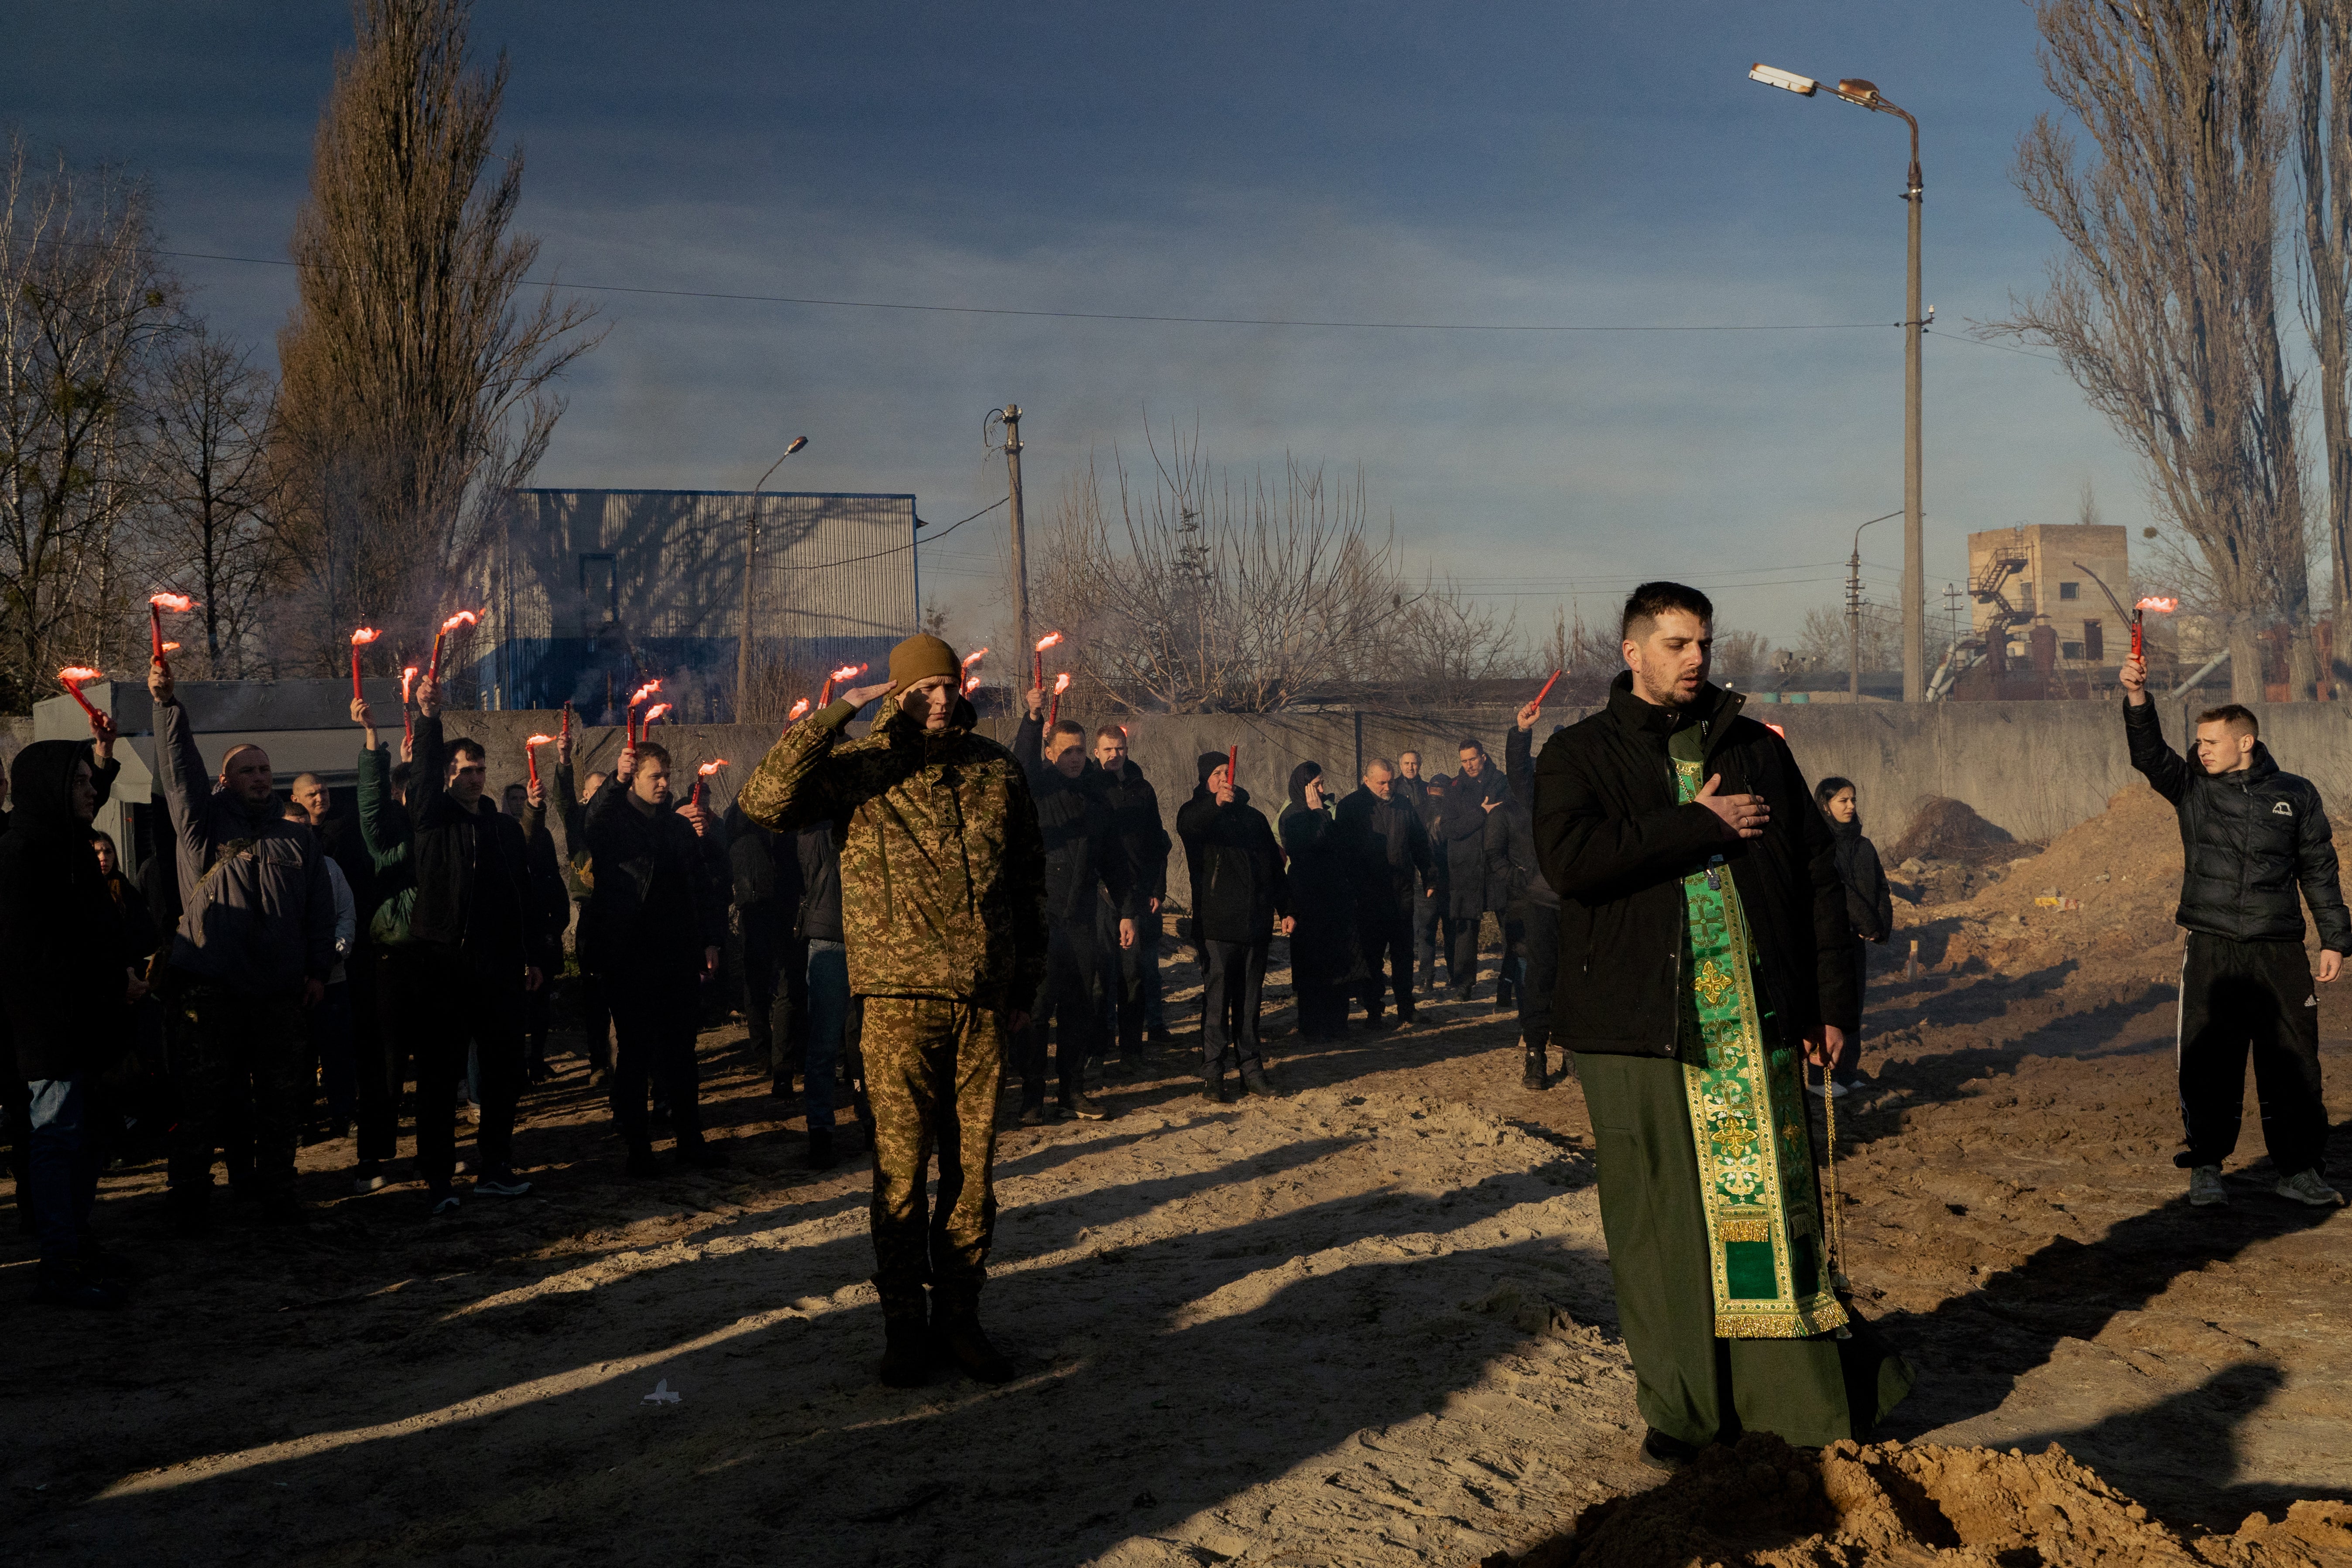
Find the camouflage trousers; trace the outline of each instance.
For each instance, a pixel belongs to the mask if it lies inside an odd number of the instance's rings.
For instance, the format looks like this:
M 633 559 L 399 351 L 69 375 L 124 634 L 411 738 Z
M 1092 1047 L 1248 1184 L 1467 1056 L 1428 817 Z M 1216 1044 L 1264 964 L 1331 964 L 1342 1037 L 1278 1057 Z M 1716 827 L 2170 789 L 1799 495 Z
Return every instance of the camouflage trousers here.
M 926 1311 L 924 1287 L 929 1284 L 950 1312 L 970 1308 L 981 1291 L 996 1213 L 992 1182 L 996 1100 L 1005 1050 L 1000 1010 L 961 998 L 864 997 L 863 1056 L 874 1123 L 875 1172 L 870 1224 L 877 1262 L 875 1281 L 887 1318 L 920 1318 Z M 940 1171 L 936 1204 L 928 1201 L 929 1167 L 935 1153 Z
M 168 1164 L 170 1188 L 185 1201 L 199 1198 L 209 1188 L 215 1149 L 224 1152 L 232 1177 L 241 1189 L 248 1181 L 260 1195 L 291 1194 L 300 1124 L 313 1096 L 304 1011 L 298 995 L 262 997 L 236 994 L 200 982 L 188 982 L 174 995 L 168 1026 L 171 1073 L 179 1099 L 179 1118 L 171 1136 Z

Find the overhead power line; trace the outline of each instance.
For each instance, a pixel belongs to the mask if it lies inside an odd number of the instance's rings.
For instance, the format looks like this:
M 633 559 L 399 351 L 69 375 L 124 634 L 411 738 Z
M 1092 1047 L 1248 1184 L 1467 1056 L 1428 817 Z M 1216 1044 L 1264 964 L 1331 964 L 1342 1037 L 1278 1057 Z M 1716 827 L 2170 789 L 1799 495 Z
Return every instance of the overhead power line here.
M 1790 323 L 1587 324 L 1486 323 L 1190 316 L 864 300 L 526 279 L 523 286 L 640 296 L 874 310 L 1150 323 L 1417 331 L 1559 334 L 1570 333 L 1723 332 L 1846 330 L 1902 325 L 1877 321 Z M 154 254 L 177 258 L 292 268 L 303 265 L 289 259 L 168 250 Z

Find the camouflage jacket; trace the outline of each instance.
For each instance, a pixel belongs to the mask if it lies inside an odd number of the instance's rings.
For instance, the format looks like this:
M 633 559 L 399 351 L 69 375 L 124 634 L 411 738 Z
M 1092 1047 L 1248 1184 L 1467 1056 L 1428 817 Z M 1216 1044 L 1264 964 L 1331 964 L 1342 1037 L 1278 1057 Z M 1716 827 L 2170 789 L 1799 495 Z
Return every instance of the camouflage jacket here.
M 1045 973 L 1043 845 L 1034 808 L 1020 765 L 1005 747 L 974 731 L 974 710 L 960 700 L 947 730 L 931 735 L 901 719 L 896 698 L 885 698 L 866 737 L 844 741 L 842 733 L 856 709 L 840 701 L 789 728 L 740 789 L 737 802 L 750 819 L 775 831 L 791 831 L 828 820 L 835 824 L 851 989 L 855 994 L 1007 1000 L 1034 995 Z

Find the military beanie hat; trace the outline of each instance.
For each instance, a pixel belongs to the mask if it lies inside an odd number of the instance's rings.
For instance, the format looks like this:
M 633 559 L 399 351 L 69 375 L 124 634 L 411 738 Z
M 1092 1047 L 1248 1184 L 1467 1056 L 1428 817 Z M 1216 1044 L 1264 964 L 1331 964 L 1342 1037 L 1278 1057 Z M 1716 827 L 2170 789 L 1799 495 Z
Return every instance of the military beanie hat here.
M 890 652 L 888 672 L 893 694 L 903 692 L 912 684 L 934 676 L 946 676 L 961 680 L 961 664 L 954 650 L 943 640 L 927 633 L 917 633 L 901 642 Z

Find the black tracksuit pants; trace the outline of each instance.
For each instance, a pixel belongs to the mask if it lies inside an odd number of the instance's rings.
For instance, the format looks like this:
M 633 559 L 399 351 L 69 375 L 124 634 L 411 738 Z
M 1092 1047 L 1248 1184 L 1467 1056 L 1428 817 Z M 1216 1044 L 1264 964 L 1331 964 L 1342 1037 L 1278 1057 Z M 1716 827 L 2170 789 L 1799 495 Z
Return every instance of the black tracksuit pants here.
M 2183 960 L 2177 1044 L 2179 1096 L 2189 1147 L 2174 1160 L 2181 1168 L 2219 1165 L 2234 1150 L 2241 1127 L 2246 1063 L 2251 1051 L 2264 1143 L 2280 1179 L 2323 1166 L 2328 1127 L 2322 1092 L 2315 987 L 2304 946 L 2298 942 L 2242 942 L 2191 931 Z
M 1205 967 L 1203 1003 L 1203 1078 L 1211 1085 L 1221 1082 L 1227 1050 L 1234 1051 L 1243 1068 L 1262 1064 L 1259 1014 L 1270 942 L 1269 938 L 1252 943 L 1203 940 L 1198 943 Z
M 655 1087 L 668 1108 L 676 1145 L 683 1150 L 703 1143 L 698 1104 L 698 1076 L 696 1056 L 700 975 L 698 967 L 688 964 L 669 971 L 647 970 L 623 978 L 607 973 L 602 977 L 614 1023 L 615 1044 L 608 1102 L 618 1131 L 631 1154 L 649 1152 L 651 1144 L 648 1088 Z

